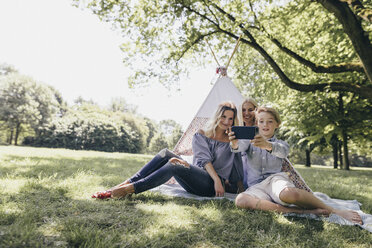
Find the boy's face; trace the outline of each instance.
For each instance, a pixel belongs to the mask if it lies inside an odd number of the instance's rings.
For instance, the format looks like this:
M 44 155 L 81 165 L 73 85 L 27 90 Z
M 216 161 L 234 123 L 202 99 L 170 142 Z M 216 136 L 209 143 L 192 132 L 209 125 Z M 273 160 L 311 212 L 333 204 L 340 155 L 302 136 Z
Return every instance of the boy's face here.
M 256 116 L 257 118 L 257 123 L 259 130 L 259 134 L 261 134 L 264 138 L 268 139 L 272 137 L 273 136 L 275 131 L 279 126 L 277 122 L 272 114 L 267 112 L 261 112 Z

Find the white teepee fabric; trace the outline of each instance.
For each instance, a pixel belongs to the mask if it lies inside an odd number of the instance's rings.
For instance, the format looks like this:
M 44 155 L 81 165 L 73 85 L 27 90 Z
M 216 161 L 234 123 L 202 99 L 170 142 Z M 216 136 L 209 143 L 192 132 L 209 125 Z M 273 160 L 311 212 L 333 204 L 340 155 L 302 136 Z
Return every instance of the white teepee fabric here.
M 174 148 L 174 152 L 179 155 L 190 156 L 192 155 L 192 149 L 191 144 L 192 138 L 196 131 L 204 127 L 204 126 L 212 116 L 218 105 L 219 104 L 224 101 L 231 101 L 237 106 L 241 104 L 244 99 L 239 91 L 232 82 L 230 78 L 226 76 L 220 76 L 217 80 L 210 92 L 190 124 L 187 129 Z

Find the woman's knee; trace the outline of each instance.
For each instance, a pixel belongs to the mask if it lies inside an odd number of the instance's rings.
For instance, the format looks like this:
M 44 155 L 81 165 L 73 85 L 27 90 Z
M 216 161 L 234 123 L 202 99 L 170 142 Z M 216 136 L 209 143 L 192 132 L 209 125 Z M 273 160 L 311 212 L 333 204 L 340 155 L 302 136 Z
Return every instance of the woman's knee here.
M 301 197 L 301 195 L 299 191 L 295 188 L 284 188 L 286 189 L 282 190 L 279 196 L 280 200 L 287 203 L 294 203 L 299 201 Z
M 163 158 L 167 157 L 170 158 L 174 157 L 178 157 L 178 156 L 168 149 L 166 148 L 162 149 L 162 150 L 158 152 L 158 155 Z
M 168 150 L 169 149 L 166 148 L 162 149 L 162 150 L 158 152 L 158 155 L 163 158 L 166 156 L 167 156 L 168 152 Z

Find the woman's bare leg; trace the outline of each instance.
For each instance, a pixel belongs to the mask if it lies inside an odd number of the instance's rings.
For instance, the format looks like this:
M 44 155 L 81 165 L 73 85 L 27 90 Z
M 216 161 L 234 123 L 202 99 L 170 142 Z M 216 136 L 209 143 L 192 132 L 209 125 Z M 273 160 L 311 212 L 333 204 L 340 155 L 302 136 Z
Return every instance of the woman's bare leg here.
M 307 209 L 324 209 L 332 213 L 336 214 L 354 223 L 363 224 L 362 220 L 360 216 L 357 212 L 350 210 L 345 210 L 335 209 L 325 204 L 313 194 L 307 191 L 301 189 L 295 188 L 285 188 L 280 194 L 280 199 L 284 202 L 291 204 L 294 204 L 300 207 Z
M 310 213 L 318 215 L 324 215 L 328 216 L 329 214 L 328 210 L 322 209 L 303 209 L 290 207 L 286 207 L 282 205 L 266 200 L 257 198 L 249 195 L 248 194 L 240 193 L 235 200 L 235 203 L 237 207 L 248 209 L 253 209 L 268 211 L 274 211 L 280 213 L 287 213 L 310 214 Z

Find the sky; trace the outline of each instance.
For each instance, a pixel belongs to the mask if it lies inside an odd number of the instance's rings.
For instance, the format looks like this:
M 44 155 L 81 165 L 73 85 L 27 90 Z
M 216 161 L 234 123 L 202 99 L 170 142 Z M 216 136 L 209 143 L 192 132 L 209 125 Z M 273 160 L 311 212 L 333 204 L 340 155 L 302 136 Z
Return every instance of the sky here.
M 122 62 L 122 53 L 119 47 L 123 40 L 118 31 L 111 29 L 111 25 L 100 21 L 98 17 L 90 13 L 87 9 L 83 10 L 72 6 L 70 0 L 0 0 L 0 63 L 6 63 L 12 65 L 22 74 L 30 76 L 37 81 L 51 85 L 61 93 L 65 101 L 72 105 L 74 99 L 81 96 L 86 100 L 92 100 L 103 107 L 107 107 L 113 98 L 122 97 L 130 104 L 138 106 L 138 113 L 157 121 L 168 119 L 172 119 L 179 123 L 186 128 L 207 96 L 216 79 L 215 69 L 216 65 L 209 65 L 205 68 L 195 68 L 188 78 L 181 79 L 179 91 L 166 89 L 158 83 L 154 82 L 153 86 L 145 88 L 129 89 L 127 82 L 129 71 Z

